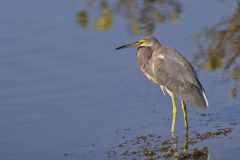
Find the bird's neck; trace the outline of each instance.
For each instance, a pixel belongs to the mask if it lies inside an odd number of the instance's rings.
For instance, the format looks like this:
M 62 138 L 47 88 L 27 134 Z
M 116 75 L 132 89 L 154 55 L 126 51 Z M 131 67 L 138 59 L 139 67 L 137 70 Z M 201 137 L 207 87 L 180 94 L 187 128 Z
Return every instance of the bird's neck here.
M 150 48 L 153 52 L 154 51 L 160 47 L 163 46 L 158 42 L 157 42 L 153 44 Z

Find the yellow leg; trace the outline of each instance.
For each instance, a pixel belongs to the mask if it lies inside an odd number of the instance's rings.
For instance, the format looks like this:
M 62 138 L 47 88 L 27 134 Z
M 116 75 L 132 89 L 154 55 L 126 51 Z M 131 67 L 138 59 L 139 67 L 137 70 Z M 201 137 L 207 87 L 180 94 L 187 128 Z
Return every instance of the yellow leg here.
M 172 114 L 172 128 L 171 129 L 172 137 L 175 137 L 175 126 L 176 116 L 177 110 L 175 102 L 174 95 L 171 96 L 172 100 L 173 111 Z
M 185 139 L 183 148 L 183 152 L 185 155 L 188 151 L 188 141 L 189 143 L 188 138 L 188 133 L 185 134 Z
M 187 112 L 186 105 L 184 101 L 185 100 L 181 100 L 182 109 L 183 113 L 184 119 L 185 128 L 188 134 L 188 125 Z

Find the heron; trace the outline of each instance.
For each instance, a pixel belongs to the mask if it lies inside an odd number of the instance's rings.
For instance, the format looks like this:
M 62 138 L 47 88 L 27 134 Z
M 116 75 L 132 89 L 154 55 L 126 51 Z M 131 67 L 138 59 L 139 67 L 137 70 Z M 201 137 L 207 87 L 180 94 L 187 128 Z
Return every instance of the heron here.
M 184 124 L 187 134 L 188 132 L 188 125 L 187 110 L 185 100 L 203 109 L 208 106 L 208 102 L 206 94 L 204 89 L 198 78 L 197 74 L 194 68 L 186 58 L 174 48 L 162 45 L 155 37 L 144 37 L 134 43 L 124 45 L 116 48 L 116 50 L 125 48 L 134 47 L 138 47 L 136 55 L 138 65 L 145 76 L 151 81 L 159 85 L 165 96 L 165 90 L 171 98 L 172 102 L 172 121 L 171 132 L 173 137 L 175 134 L 175 125 L 176 121 L 177 109 L 175 101 L 175 97 L 178 97 L 180 100 L 183 113 L 184 120 Z

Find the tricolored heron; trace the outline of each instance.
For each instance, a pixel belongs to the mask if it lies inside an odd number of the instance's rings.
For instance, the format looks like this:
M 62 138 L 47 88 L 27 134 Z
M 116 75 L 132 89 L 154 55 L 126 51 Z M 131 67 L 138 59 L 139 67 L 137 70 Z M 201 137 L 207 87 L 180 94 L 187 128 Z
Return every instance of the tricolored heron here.
M 159 84 L 165 96 L 165 90 L 171 96 L 173 109 L 172 125 L 171 130 L 173 137 L 175 132 L 175 123 L 177 110 L 175 100 L 175 95 L 181 100 L 181 104 L 184 118 L 184 122 L 187 133 L 188 131 L 188 126 L 187 113 L 185 101 L 188 101 L 196 105 L 201 108 L 206 108 L 208 105 L 208 101 L 203 87 L 197 77 L 197 73 L 191 64 L 177 51 L 173 48 L 161 45 L 157 39 L 153 37 L 149 37 L 147 38 L 143 38 L 135 43 L 124 45 L 115 49 L 120 49 L 138 46 L 137 53 L 137 61 L 139 66 L 141 70 L 147 78 L 155 83 Z

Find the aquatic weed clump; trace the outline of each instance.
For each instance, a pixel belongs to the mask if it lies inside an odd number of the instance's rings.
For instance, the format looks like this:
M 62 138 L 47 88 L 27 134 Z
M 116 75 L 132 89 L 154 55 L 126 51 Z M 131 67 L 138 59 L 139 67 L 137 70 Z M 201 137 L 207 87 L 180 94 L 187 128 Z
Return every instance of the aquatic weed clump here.
M 201 147 L 199 143 L 205 140 L 210 139 L 216 138 L 222 136 L 226 136 L 231 133 L 233 128 L 228 127 L 226 128 L 221 128 L 214 131 L 208 131 L 201 133 L 195 131 L 188 135 L 183 138 L 177 137 L 173 138 L 165 139 L 158 135 L 152 134 L 140 135 L 130 139 L 125 139 L 121 142 L 115 147 L 113 147 L 112 153 L 114 153 L 113 157 L 117 155 L 121 156 L 124 159 L 131 159 L 136 160 L 134 159 L 154 160 L 158 160 L 165 159 L 163 160 L 173 159 L 184 160 L 207 159 L 209 156 L 209 152 L 206 146 Z

